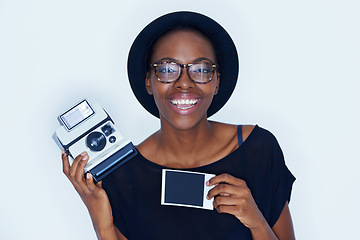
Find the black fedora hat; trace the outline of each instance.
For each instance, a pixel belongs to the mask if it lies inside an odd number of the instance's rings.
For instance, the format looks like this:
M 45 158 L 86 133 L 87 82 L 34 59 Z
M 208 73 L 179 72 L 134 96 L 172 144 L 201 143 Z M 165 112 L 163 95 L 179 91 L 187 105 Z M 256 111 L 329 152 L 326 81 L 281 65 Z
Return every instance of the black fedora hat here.
M 202 33 L 210 39 L 216 51 L 217 63 L 219 67 L 220 77 L 220 84 L 218 93 L 214 97 L 212 102 L 208 110 L 207 115 L 209 117 L 221 109 L 230 97 L 236 85 L 238 76 L 239 66 L 238 56 L 236 48 L 230 36 L 222 26 L 210 18 L 204 15 L 198 13 L 185 11 L 180 11 L 164 15 L 156 19 L 146 26 L 139 34 L 134 41 L 129 52 L 128 63 L 128 75 L 132 90 L 138 100 L 144 108 L 154 116 L 159 117 L 159 113 L 152 95 L 148 94 L 145 87 L 145 81 L 147 69 L 147 65 L 149 50 L 155 41 L 164 33 L 170 30 L 183 27 L 194 29 Z

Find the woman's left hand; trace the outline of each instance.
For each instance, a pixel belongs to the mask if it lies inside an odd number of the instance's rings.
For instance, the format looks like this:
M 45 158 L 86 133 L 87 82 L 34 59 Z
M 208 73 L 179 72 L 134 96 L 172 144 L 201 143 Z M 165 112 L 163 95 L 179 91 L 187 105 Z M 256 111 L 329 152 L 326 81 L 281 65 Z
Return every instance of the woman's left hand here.
M 244 181 L 240 179 L 234 177 L 228 174 L 221 174 L 210 179 L 207 183 L 208 186 L 216 186 L 210 190 L 208 194 L 208 199 L 214 198 L 213 204 L 215 209 L 220 213 L 226 213 L 231 214 L 238 218 L 243 224 L 251 230 L 253 230 L 264 225 L 265 220 L 262 214 L 258 208 L 253 198 L 250 190 Z

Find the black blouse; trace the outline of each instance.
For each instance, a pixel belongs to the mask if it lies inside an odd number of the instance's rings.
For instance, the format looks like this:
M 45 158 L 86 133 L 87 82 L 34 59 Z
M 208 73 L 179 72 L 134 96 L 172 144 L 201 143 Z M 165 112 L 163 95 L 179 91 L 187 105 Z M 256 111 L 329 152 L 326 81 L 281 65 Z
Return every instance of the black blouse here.
M 113 212 L 114 224 L 128 240 L 136 239 L 143 240 L 208 239 L 252 239 L 250 231 L 234 215 L 219 213 L 215 210 L 206 210 L 193 208 L 161 205 L 161 174 L 164 167 L 145 159 L 139 152 L 139 154 L 119 168 L 103 180 L 103 187 L 108 195 Z M 227 173 L 246 182 L 258 206 L 271 228 L 276 223 L 285 205 L 286 201 L 290 201 L 292 185 L 295 179 L 285 164 L 283 154 L 275 137 L 268 131 L 256 125 L 248 138 L 234 151 L 225 157 L 211 164 L 186 170 L 219 175 L 223 173 Z

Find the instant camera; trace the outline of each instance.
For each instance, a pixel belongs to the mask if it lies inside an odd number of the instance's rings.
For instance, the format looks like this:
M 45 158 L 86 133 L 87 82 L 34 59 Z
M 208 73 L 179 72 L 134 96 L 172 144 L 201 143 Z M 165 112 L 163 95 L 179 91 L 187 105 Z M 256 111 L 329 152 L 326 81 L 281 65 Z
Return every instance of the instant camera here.
M 110 117 L 102 107 L 96 102 L 93 106 L 85 99 L 57 117 L 61 125 L 56 131 L 53 137 L 60 148 L 65 150 L 69 156 L 73 159 L 83 152 L 87 151 L 89 158 L 88 162 L 84 169 L 85 173 L 90 172 L 96 182 L 100 181 L 105 177 L 129 160 L 137 154 L 137 150 L 129 140 L 124 138 L 115 127 L 114 123 Z

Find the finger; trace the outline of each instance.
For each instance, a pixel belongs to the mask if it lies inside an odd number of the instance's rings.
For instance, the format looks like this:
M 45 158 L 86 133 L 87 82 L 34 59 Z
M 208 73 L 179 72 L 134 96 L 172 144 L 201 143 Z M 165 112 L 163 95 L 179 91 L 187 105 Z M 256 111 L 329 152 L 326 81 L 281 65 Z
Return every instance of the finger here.
M 86 172 L 86 182 L 87 188 L 90 190 L 88 191 L 95 192 L 97 189 L 97 187 L 94 182 L 92 175 L 88 172 L 87 174 Z
M 245 180 L 244 182 L 242 179 L 236 178 L 230 175 L 231 174 L 224 174 L 218 175 L 210 179 L 207 183 L 208 186 L 211 186 L 216 185 L 222 183 L 226 183 L 231 185 L 240 186 L 246 186 Z
M 65 151 L 66 150 L 62 150 L 62 154 L 61 158 L 62 157 L 63 172 L 68 178 L 69 176 L 69 172 L 70 166 L 68 158 L 68 156 Z
M 79 162 L 77 168 L 76 167 L 75 178 L 75 182 L 76 180 L 79 184 L 83 183 L 84 177 L 84 169 L 88 161 L 89 157 L 87 153 L 85 152 L 86 153 L 81 156 L 83 156 Z M 85 184 L 84 185 L 85 187 Z
M 219 196 L 223 196 L 226 197 L 233 196 L 229 193 L 228 193 L 223 192 L 218 194 Z
M 98 188 L 102 188 L 102 181 L 98 182 L 97 181 L 96 185 Z
M 222 213 L 226 213 L 231 214 L 235 216 L 240 219 L 241 219 L 241 214 L 239 214 L 239 210 L 237 206 L 227 205 L 220 205 L 216 208 L 214 208 L 218 211 L 216 212 Z
M 221 205 L 233 206 L 237 205 L 237 204 L 239 200 L 238 198 L 232 197 L 228 197 L 218 196 L 214 198 L 213 204 L 214 208 L 216 208 L 220 206 Z
M 227 196 L 235 195 L 237 191 L 239 191 L 238 187 L 232 185 L 221 183 L 223 184 L 219 184 L 213 188 L 208 192 L 207 198 L 210 199 L 218 195 Z
M 86 154 L 86 152 L 84 152 L 82 153 L 75 158 L 71 166 L 70 165 L 70 169 L 69 173 L 70 179 L 75 180 L 75 177 L 78 165 L 80 161 L 80 160 L 84 158 Z

